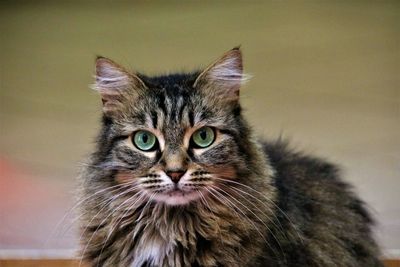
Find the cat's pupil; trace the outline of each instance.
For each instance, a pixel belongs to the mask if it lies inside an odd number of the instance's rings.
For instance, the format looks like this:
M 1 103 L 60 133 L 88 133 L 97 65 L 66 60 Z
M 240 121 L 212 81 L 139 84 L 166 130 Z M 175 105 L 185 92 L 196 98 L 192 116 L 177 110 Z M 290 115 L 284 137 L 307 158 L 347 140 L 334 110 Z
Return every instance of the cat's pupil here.
M 148 139 L 148 135 L 147 134 L 143 134 L 142 139 L 143 143 L 147 143 Z
M 203 129 L 200 133 L 200 137 L 204 140 L 206 139 L 207 135 L 206 131 L 204 130 Z

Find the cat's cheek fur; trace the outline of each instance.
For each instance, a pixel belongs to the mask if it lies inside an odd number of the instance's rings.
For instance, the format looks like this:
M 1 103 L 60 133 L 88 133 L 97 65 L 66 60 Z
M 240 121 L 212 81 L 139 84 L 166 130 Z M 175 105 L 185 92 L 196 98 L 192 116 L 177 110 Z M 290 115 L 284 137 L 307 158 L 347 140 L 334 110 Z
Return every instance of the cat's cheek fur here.
M 226 140 L 199 155 L 197 159 L 199 163 L 208 166 L 236 166 L 242 162 L 242 160 L 237 147 L 231 139 L 230 140 Z
M 136 149 L 132 149 L 129 147 L 124 146 L 115 148 L 111 153 L 113 156 L 113 161 L 118 162 L 123 165 L 128 169 L 136 173 L 142 173 L 153 167 L 156 161 L 156 156 L 155 152 L 150 152 L 142 153 Z
M 235 168 L 231 166 L 227 165 L 221 165 L 223 166 L 215 167 L 209 167 L 208 169 L 212 174 L 212 175 L 216 181 L 217 183 L 218 181 L 218 179 L 231 179 L 233 180 L 237 178 L 237 172 Z
M 119 171 L 115 176 L 115 180 L 120 184 L 129 183 L 127 182 L 132 182 L 132 181 L 134 178 L 132 174 L 126 171 Z

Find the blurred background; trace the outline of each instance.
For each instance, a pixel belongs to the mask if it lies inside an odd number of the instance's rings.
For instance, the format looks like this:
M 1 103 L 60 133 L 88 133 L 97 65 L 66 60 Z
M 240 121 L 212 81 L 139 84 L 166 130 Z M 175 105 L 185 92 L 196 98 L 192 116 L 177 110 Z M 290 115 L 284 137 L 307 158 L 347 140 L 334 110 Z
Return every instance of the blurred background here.
M 106 56 L 130 68 L 149 74 L 191 70 L 207 65 L 226 51 L 240 44 L 244 53 L 245 71 L 255 76 L 242 90 L 242 99 L 245 113 L 258 135 L 267 138 L 275 138 L 281 135 L 292 140 L 293 146 L 336 162 L 342 166 L 345 179 L 354 185 L 355 189 L 368 204 L 377 221 L 376 235 L 386 254 L 400 256 L 400 44 L 400 1 L 268 1 L 263 2 L 227 1 L 118 2 L 112 1 L 35 1 L 29 2 L 1 1 L 0 8 L 0 225 L 0 256 L 40 254 L 70 257 L 78 243 L 74 228 L 74 188 L 81 163 L 91 150 L 99 124 L 101 100 L 88 86 L 93 80 L 94 60 L 96 55 Z

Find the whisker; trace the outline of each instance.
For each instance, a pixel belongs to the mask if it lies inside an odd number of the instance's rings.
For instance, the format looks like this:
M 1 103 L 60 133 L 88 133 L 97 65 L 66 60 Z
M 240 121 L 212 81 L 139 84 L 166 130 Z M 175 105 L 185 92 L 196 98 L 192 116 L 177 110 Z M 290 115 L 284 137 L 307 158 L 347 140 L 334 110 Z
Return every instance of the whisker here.
M 233 205 L 240 212 L 247 218 L 248 222 L 250 222 L 256 230 L 264 240 L 267 244 L 269 244 L 268 243 L 267 239 L 266 239 L 264 234 L 262 234 L 258 227 L 255 224 L 239 207 L 230 201 L 228 197 L 224 196 L 220 191 L 219 195 L 225 199 L 227 201 Z M 218 192 L 217 187 L 212 187 L 214 188 L 209 188 L 215 192 Z
M 265 212 L 266 211 L 263 211 L 256 205 L 247 198 L 242 195 L 243 194 L 244 194 L 252 198 L 269 210 L 274 217 L 275 219 L 276 217 L 276 216 L 274 212 L 271 208 L 271 207 L 254 196 L 245 191 L 235 187 L 229 187 L 226 185 L 221 185 L 227 187 L 227 189 L 236 191 L 237 195 L 241 197 L 252 205 L 259 211 L 263 214 L 263 215 L 268 216 Z M 275 220 L 270 219 L 270 222 L 274 224 L 273 225 L 283 233 L 284 233 L 284 229 L 279 220 L 277 220 L 277 221 L 279 225 L 278 225 L 273 221 Z M 234 192 L 230 191 L 233 193 L 236 193 Z
M 230 203 L 231 206 L 235 207 L 244 217 L 253 227 L 258 233 L 269 247 L 271 247 L 268 242 L 265 236 L 255 224 L 239 207 L 229 200 L 229 198 L 221 194 L 223 193 L 219 193 L 220 197 L 221 197 Z M 218 192 L 218 191 L 212 188 L 211 188 L 214 192 Z M 232 209 L 235 210 L 234 208 Z M 273 250 L 272 247 L 271 249 Z
M 147 207 L 151 202 L 153 198 L 157 193 L 153 193 L 148 200 L 146 204 L 142 210 L 140 215 L 136 220 L 136 222 L 141 220 L 144 213 L 143 213 Z
M 103 245 L 98 258 L 97 267 L 99 264 L 99 262 L 103 251 L 107 243 L 107 242 L 113 233 L 114 231 L 126 215 L 130 210 L 133 206 L 134 207 L 137 202 L 139 202 L 144 195 L 142 192 L 141 195 L 132 203 L 134 204 L 129 205 L 129 207 L 122 215 L 110 230 L 107 236 L 107 237 L 103 243 Z
M 257 226 L 255 224 L 238 206 L 231 202 L 228 198 L 224 196 L 214 188 L 208 188 L 211 190 L 215 193 L 216 193 L 221 197 L 230 203 L 229 206 L 233 209 L 231 210 L 235 211 L 238 216 L 239 219 L 240 217 L 236 211 L 236 208 L 244 217 L 254 228 L 257 231 L 267 244 L 268 244 L 268 242 L 265 237 L 261 232 Z M 222 201 L 221 203 L 223 203 Z M 211 191 L 210 192 L 211 194 Z
M 127 202 L 136 197 L 137 193 L 138 194 L 142 192 L 138 192 L 124 201 L 115 209 L 111 212 L 110 212 L 108 216 L 107 216 L 101 221 L 99 225 L 92 234 L 90 238 L 86 244 L 84 249 L 79 263 L 79 267 L 82 265 L 83 261 L 84 255 L 91 241 L 97 232 L 100 228 L 101 224 L 102 226 L 108 218 L 117 210 Z M 81 235 L 80 240 L 81 241 L 83 235 Z
M 129 189 L 128 191 L 124 191 L 116 195 L 115 195 L 108 199 L 106 199 L 91 208 L 95 208 L 101 206 L 106 205 L 110 203 L 119 197 L 126 193 L 129 193 Z M 82 213 L 81 213 L 77 216 L 70 222 L 70 226 L 61 233 L 61 236 L 67 232 L 73 225 L 73 224 L 83 216 L 90 212 L 92 210 L 88 210 Z M 107 193 L 114 193 L 120 190 L 124 189 L 128 187 L 131 190 L 137 189 L 139 186 L 131 186 L 136 183 L 134 181 L 133 183 L 125 184 L 122 186 L 116 189 L 110 191 Z
M 106 199 L 104 204 L 102 208 L 94 215 L 85 228 L 82 232 L 79 239 L 80 240 L 85 232 L 92 222 L 107 206 L 109 204 L 116 200 L 118 198 L 129 193 L 131 193 L 139 186 L 131 188 L 130 189 L 130 190 L 125 191 L 118 194 L 114 196 L 109 199 Z M 80 217 L 86 214 L 91 211 L 87 211 L 86 213 L 80 215 Z M 96 207 L 98 206 L 97 204 Z
M 211 212 L 212 212 L 211 208 L 206 199 L 204 195 L 201 191 L 202 190 L 196 189 L 195 190 L 199 193 L 201 201 L 207 209 Z
M 120 187 L 122 187 L 126 184 L 118 184 L 113 186 L 102 189 L 87 197 L 83 199 L 78 201 L 74 206 L 69 209 L 59 221 L 56 225 L 51 232 L 51 233 L 44 243 L 46 246 L 50 240 L 53 236 L 55 236 L 58 229 L 61 225 L 68 217 L 72 212 L 75 209 L 79 206 L 84 202 L 89 200 L 89 199 L 93 198 L 99 194 L 111 189 L 110 193 L 113 192 L 120 190 L 119 186 Z M 62 231 L 61 236 L 62 236 L 72 227 L 73 223 L 77 221 L 81 216 L 80 214 L 79 217 L 74 219 L 73 220 L 70 227 L 64 231 Z M 135 182 L 133 180 L 132 184 Z
M 224 205 L 229 207 L 235 213 L 237 218 L 239 219 L 243 218 L 238 214 L 240 213 L 237 213 L 236 209 L 240 210 L 237 206 L 233 205 L 233 207 L 231 203 L 228 199 L 228 205 L 227 205 L 221 201 L 219 196 L 222 196 L 223 199 L 225 197 L 221 195 L 221 193 L 217 191 L 212 188 L 205 188 L 216 200 Z M 243 214 L 244 216 L 246 215 L 244 214 Z M 216 194 L 218 195 L 215 195 Z
M 278 238 L 275 236 L 273 232 L 267 224 L 256 214 L 249 208 L 230 194 L 224 190 L 220 188 L 214 186 L 213 189 L 214 187 L 217 191 L 219 189 L 221 192 L 226 194 L 234 201 L 235 201 L 243 207 L 253 215 L 258 221 L 262 223 L 273 237 L 277 243 L 280 248 L 281 252 L 285 259 L 285 254 L 282 248 Z M 269 244 L 267 241 L 268 246 L 273 250 L 273 249 Z
M 299 230 L 289 217 L 274 201 L 269 198 L 268 199 L 265 195 L 251 187 L 243 184 L 236 181 L 214 177 L 214 179 L 220 180 L 226 182 L 227 182 L 241 186 L 250 190 L 253 192 L 258 194 L 266 200 L 270 202 L 288 221 L 291 225 L 297 234 L 299 238 L 302 243 L 304 242 L 303 239 L 299 233 Z

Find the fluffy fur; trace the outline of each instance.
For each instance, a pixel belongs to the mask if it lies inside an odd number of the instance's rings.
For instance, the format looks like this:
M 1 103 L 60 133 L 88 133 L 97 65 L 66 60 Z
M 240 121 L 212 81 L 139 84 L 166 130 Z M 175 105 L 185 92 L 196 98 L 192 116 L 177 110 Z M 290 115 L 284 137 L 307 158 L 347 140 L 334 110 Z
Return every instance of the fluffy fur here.
M 103 121 L 96 147 L 81 178 L 81 254 L 83 261 L 90 266 L 292 266 L 381 266 L 377 247 L 371 236 L 372 221 L 362 202 L 340 178 L 337 167 L 320 159 L 293 152 L 282 141 L 258 143 L 241 114 L 239 99 L 240 84 L 248 78 L 242 73 L 242 59 L 240 49 L 234 48 L 201 72 L 152 77 L 130 72 L 108 59 L 98 58 L 96 62 L 96 81 L 94 88 L 101 94 L 103 101 Z M 159 146 L 155 151 L 141 151 L 132 144 L 132 134 L 143 129 L 152 132 L 157 138 Z M 213 127 L 217 138 L 209 148 L 201 149 L 191 146 L 191 134 L 203 126 Z M 179 183 L 174 184 L 167 173 L 178 170 L 184 173 Z

